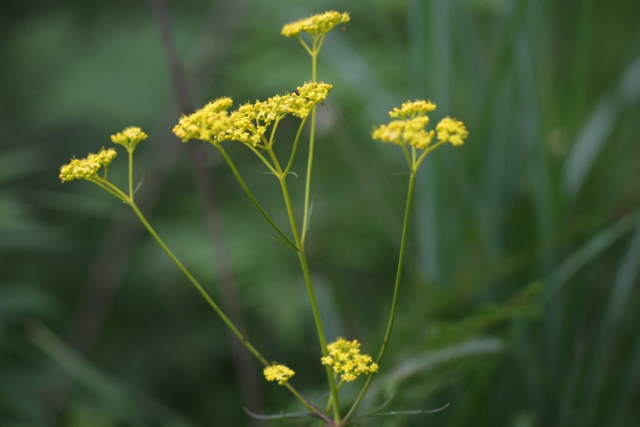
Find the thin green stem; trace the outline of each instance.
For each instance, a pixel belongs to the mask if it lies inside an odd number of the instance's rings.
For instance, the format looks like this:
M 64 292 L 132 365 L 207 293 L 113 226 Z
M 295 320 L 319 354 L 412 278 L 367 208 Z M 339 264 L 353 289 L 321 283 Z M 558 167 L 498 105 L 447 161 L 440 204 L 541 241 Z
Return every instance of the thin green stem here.
M 309 297 L 323 357 L 328 356 L 326 337 L 315 294 L 305 252 L 300 240 L 295 217 L 285 176 L 280 177 L 280 181 L 284 199 L 295 241 L 298 247 L 298 253 L 305 283 Z M 330 366 L 325 366 L 329 383 L 331 397 L 334 403 L 333 407 L 334 417 L 336 424 L 340 421 L 339 402 L 332 370 Z
M 300 35 L 298 35 L 297 38 L 302 45 L 309 54 L 313 56 L 313 52 L 306 42 L 304 41 Z
M 311 185 L 311 179 L 313 160 L 316 126 L 316 106 L 315 104 L 312 110 L 312 114 L 309 149 L 305 189 L 304 207 L 303 216 L 303 223 L 301 232 L 302 236 L 301 241 L 301 247 L 304 247 L 306 236 L 309 226 L 310 189 Z M 318 51 L 314 51 L 312 58 L 312 68 L 313 82 L 316 82 L 317 78 L 317 57 Z M 317 41 L 314 38 L 314 49 Z
M 293 163 L 297 149 L 300 138 L 304 127 L 308 118 L 308 116 L 302 120 L 302 121 L 296 136 L 292 150 L 289 161 L 283 173 L 285 176 L 289 173 Z
M 412 160 L 407 150 L 405 145 L 401 145 L 401 148 L 404 154 L 410 168 L 411 169 L 413 169 L 412 166 L 413 165 Z
M 333 425 L 333 421 L 315 406 L 310 402 L 303 396 L 292 386 L 288 382 L 283 385 L 300 400 L 304 405 L 308 409 L 319 417 L 326 423 Z
M 112 183 L 97 175 L 89 180 L 117 198 L 128 204 L 144 226 L 160 246 L 213 309 L 232 332 L 251 353 L 265 366 L 269 366 L 269 362 L 260 354 L 213 300 L 200 284 L 166 245 L 146 219 L 133 200 L 132 177 L 132 156 L 133 152 L 131 149 L 129 159 L 129 185 L 130 197 Z M 294 244 L 273 222 L 259 204 L 241 178 L 235 166 L 222 147 L 216 145 L 229 165 L 245 191 L 263 215 L 293 249 L 298 249 L 299 245 Z M 318 408 L 313 405 L 292 386 L 287 383 L 286 388 L 312 412 L 327 423 L 335 426 L 335 423 Z M 300 242 L 297 235 L 296 242 Z
M 311 56 L 312 58 L 312 82 L 317 82 L 317 59 L 320 49 L 318 45 L 318 39 L 314 39 L 313 42 L 313 52 Z M 323 36 L 321 40 L 325 40 Z M 320 47 L 322 43 L 321 41 L 320 45 Z
M 231 159 L 223 148 L 219 145 L 214 145 L 220 152 L 230 167 L 234 175 L 247 195 L 259 211 L 276 232 L 281 236 L 288 245 L 297 250 L 299 246 L 291 240 L 275 223 L 261 206 L 245 183 Z
M 397 271 L 390 316 L 386 332 L 376 363 L 380 365 L 383 359 L 391 334 L 394 322 L 397 306 L 400 285 L 403 267 L 409 221 L 415 184 L 416 173 L 416 169 L 413 169 L 410 175 L 409 185 L 405 212 L 400 251 Z M 375 374 L 371 373 L 361 391 L 343 420 L 343 422 L 349 419 L 359 404 L 367 390 Z
M 273 174 L 277 176 L 278 172 L 268 161 L 254 146 L 249 143 L 245 143 L 245 145 L 253 151 L 263 162 L 270 170 Z M 219 143 L 218 145 L 214 144 L 217 147 L 219 147 Z M 264 148 L 267 149 L 266 145 Z
M 236 327 L 213 300 L 199 283 L 184 266 L 166 245 L 146 219 L 133 200 L 129 200 L 128 203 L 136 215 L 151 235 L 172 260 L 181 271 L 194 286 L 212 308 L 242 343 L 263 365 L 268 366 L 269 362 L 262 356 Z
M 268 142 L 268 146 L 271 147 L 272 147 L 275 140 L 275 134 L 277 130 L 277 128 L 281 119 L 282 118 L 277 118 L 274 123 L 271 130 L 271 134 Z
M 322 34 L 317 41 L 314 41 L 314 50 L 316 53 L 316 55 L 320 51 L 326 36 L 325 34 Z M 315 82 L 316 80 L 315 75 L 313 81 Z
M 328 356 L 328 352 L 325 332 L 324 331 L 323 325 L 314 291 L 307 260 L 303 249 L 298 251 L 298 253 L 310 301 L 320 343 L 323 357 Z M 333 408 L 334 418 L 337 424 L 340 420 L 339 401 L 333 372 L 331 366 L 325 365 L 327 376 L 329 383 L 331 399 L 333 402 Z
M 424 159 L 429 153 L 445 143 L 447 142 L 445 141 L 440 141 L 435 144 L 431 146 L 430 146 L 426 149 L 424 151 L 417 160 L 414 164 L 415 165 L 414 170 L 418 170 L 417 169 L 420 165 Z
M 132 201 L 134 199 L 133 184 L 133 150 L 128 147 L 127 146 L 128 156 L 128 169 L 129 191 L 129 197 Z
M 277 172 L 276 177 L 280 178 L 283 174 L 281 167 L 277 158 L 273 150 L 270 146 L 266 146 L 268 147 L 266 149 L 274 165 Z
M 377 358 L 376 363 L 380 365 L 384 356 L 393 327 L 397 305 L 399 290 L 403 268 L 407 237 L 412 203 L 415 184 L 416 173 L 414 170 L 410 175 L 408 192 L 405 213 L 398 264 L 391 311 L 388 325 L 380 352 Z
M 242 343 L 264 366 L 269 366 L 269 362 L 260 354 L 213 300 L 199 283 L 184 266 L 166 245 L 148 222 L 133 200 L 129 200 L 128 203 L 145 227 L 156 241 L 199 292 L 208 303 Z M 331 420 L 321 411 L 300 394 L 294 387 L 287 383 L 285 385 L 303 404 L 307 408 L 324 420 L 331 423 Z
M 108 186 L 102 182 L 96 179 L 92 179 L 89 181 L 97 185 L 120 200 L 125 201 L 127 200 L 127 196 L 118 189 L 117 188 L 117 192 L 112 189 Z
M 294 235 L 294 240 L 298 249 L 298 251 L 302 250 L 302 246 L 300 244 L 300 236 L 297 228 L 297 224 L 290 197 L 286 180 L 286 176 L 282 175 L 279 176 L 279 180 L 283 194 L 284 199 L 291 226 L 293 235 Z

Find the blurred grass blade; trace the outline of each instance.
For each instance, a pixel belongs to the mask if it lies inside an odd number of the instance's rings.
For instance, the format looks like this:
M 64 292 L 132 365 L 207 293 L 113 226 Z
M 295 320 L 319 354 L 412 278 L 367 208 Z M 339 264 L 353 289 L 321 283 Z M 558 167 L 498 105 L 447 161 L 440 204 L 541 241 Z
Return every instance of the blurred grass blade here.
M 600 102 L 577 138 L 567 159 L 564 170 L 564 182 L 566 191 L 571 198 L 575 198 L 592 166 L 610 135 L 614 127 L 619 110 L 617 103 L 612 99 L 610 95 L 606 95 Z
M 616 277 L 608 301 L 598 332 L 592 346 L 592 353 L 585 374 L 585 393 L 584 401 L 580 403 L 580 407 L 586 408 L 580 424 L 586 426 L 591 426 L 606 377 L 606 373 L 611 366 L 611 359 L 623 316 L 627 311 L 634 285 L 636 283 L 640 266 L 640 226 L 635 232 Z
M 450 406 L 451 403 L 447 403 L 447 404 L 439 408 L 428 410 L 405 410 L 401 411 L 381 412 L 377 412 L 371 413 L 358 418 L 366 418 L 382 416 L 397 415 L 409 415 L 430 414 L 439 412 Z
M 554 272 L 549 279 L 546 294 L 547 301 L 554 297 L 557 291 L 579 270 L 590 262 L 613 244 L 638 225 L 640 218 L 640 211 L 635 211 L 619 220 L 596 235 L 584 245 L 565 260 Z
M 614 129 L 622 108 L 635 103 L 640 96 L 640 56 L 628 68 L 620 80 L 615 95 L 607 94 L 603 97 L 578 136 L 566 161 L 564 169 L 564 183 L 566 191 L 571 198 L 576 198 L 588 174 L 597 158 Z
M 287 413 L 281 412 L 280 414 L 264 415 L 254 413 L 245 407 L 244 410 L 250 417 L 262 420 L 287 419 L 312 418 L 318 418 L 315 414 L 308 412 L 295 412 Z
M 39 322 L 31 322 L 28 326 L 27 334 L 29 339 L 44 353 L 48 356 L 69 375 L 81 384 L 89 389 L 102 399 L 104 405 L 108 405 L 124 421 L 138 425 L 148 425 L 149 420 L 164 421 L 170 419 L 176 425 L 185 427 L 194 426 L 192 424 L 157 401 L 137 390 L 132 390 L 117 383 L 93 367 L 71 348 L 64 343 L 61 339 Z
M 422 374 L 436 369 L 441 364 L 466 357 L 490 354 L 496 354 L 502 352 L 504 348 L 503 342 L 496 338 L 485 338 L 483 339 L 470 340 L 459 344 L 433 351 L 426 352 L 404 360 L 385 377 L 386 380 L 397 382 L 407 379 L 418 374 Z

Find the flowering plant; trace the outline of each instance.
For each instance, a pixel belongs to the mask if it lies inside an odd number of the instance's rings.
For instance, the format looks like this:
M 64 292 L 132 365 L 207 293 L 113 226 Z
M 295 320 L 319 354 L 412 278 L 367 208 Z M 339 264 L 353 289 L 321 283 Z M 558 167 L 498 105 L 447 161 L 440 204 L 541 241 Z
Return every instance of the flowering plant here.
M 317 59 L 327 33 L 337 25 L 349 22 L 349 14 L 330 11 L 285 25 L 281 33 L 290 38 L 296 38 L 312 58 L 312 81 L 304 83 L 293 92 L 274 96 L 264 101 L 243 104 L 231 112 L 233 101 L 227 97 L 217 99 L 191 114 L 182 116 L 173 130 L 174 134 L 184 142 L 196 139 L 209 143 L 220 152 L 248 197 L 286 245 L 295 251 L 299 260 L 314 317 L 321 355 L 320 362 L 325 366 L 329 392 L 328 401 L 324 409 L 318 407 L 300 393 L 290 382 L 295 372 L 284 364 L 271 362 L 254 347 L 173 253 L 155 231 L 136 204 L 133 175 L 133 156 L 137 145 L 148 137 L 140 128 L 130 127 L 112 136 L 112 142 L 124 146 L 128 154 L 128 188 L 123 190 L 108 180 L 108 167 L 118 153 L 112 148 L 102 150 L 83 159 L 74 159 L 60 169 L 60 179 L 64 182 L 79 179 L 90 181 L 128 205 L 153 237 L 245 347 L 265 366 L 263 372 L 267 381 L 275 381 L 289 390 L 307 408 L 309 417 L 314 417 L 331 426 L 342 426 L 356 418 L 356 410 L 381 364 L 390 339 L 396 312 L 416 174 L 425 157 L 432 151 L 443 144 L 461 145 L 469 134 L 462 122 L 446 117 L 432 130 L 425 130 L 429 123 L 428 114 L 436 109 L 436 105 L 429 101 L 419 100 L 407 102 L 389 112 L 392 121 L 373 129 L 373 139 L 399 145 L 408 163 L 410 176 L 397 273 L 388 324 L 382 345 L 376 358 L 360 352 L 361 343 L 340 338 L 328 344 L 318 306 L 305 250 L 305 245 L 311 212 L 310 194 L 316 126 L 316 109 L 329 95 L 332 85 L 317 81 Z M 223 146 L 228 141 L 241 143 L 254 153 L 279 183 L 291 228 L 290 232 L 285 232 L 262 207 L 248 186 Z M 287 180 L 299 146 L 303 130 L 310 117 L 311 121 L 302 222 L 295 216 Z M 280 159 L 274 151 L 275 137 L 280 121 L 290 115 L 301 120 L 287 159 Z M 339 391 L 344 383 L 354 381 L 361 375 L 368 376 L 356 398 L 345 413 L 340 403 Z M 287 413 L 274 416 L 259 416 L 263 418 L 287 417 Z

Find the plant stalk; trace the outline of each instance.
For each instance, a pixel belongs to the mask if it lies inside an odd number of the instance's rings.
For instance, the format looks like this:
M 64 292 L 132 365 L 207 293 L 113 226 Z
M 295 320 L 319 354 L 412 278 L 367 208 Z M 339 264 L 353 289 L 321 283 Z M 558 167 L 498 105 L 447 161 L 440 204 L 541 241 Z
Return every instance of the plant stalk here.
M 406 246 L 407 234 L 415 184 L 416 172 L 417 167 L 413 164 L 411 170 L 407 199 L 404 220 L 398 264 L 393 297 L 390 316 L 382 346 L 377 358 L 376 362 L 379 366 L 383 359 L 391 334 L 394 322 L 397 306 L 399 291 L 404 260 L 404 255 Z M 371 373 L 359 394 L 348 412 L 344 417 L 343 422 L 347 421 L 352 415 L 364 396 L 376 373 Z

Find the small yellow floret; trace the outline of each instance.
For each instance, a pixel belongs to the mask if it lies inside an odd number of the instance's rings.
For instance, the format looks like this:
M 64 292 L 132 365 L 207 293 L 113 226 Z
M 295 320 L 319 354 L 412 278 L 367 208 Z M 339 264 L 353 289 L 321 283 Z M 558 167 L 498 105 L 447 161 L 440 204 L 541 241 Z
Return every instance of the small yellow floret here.
M 455 146 L 463 144 L 469 133 L 463 123 L 463 122 L 447 117 L 440 121 L 436 127 L 438 141 L 449 142 Z
M 392 118 L 407 118 L 426 115 L 428 113 L 435 111 L 436 105 L 430 101 L 420 100 L 410 101 L 403 103 L 400 109 L 396 108 L 389 112 L 389 116 Z
M 295 22 L 287 24 L 283 28 L 281 34 L 289 38 L 298 37 L 301 32 L 305 32 L 309 34 L 313 37 L 326 34 L 339 24 L 349 22 L 350 18 L 348 13 L 341 13 L 334 11 L 329 11 L 324 13 L 314 15 L 308 18 L 301 19 Z
M 118 144 L 125 146 L 128 150 L 132 151 L 140 141 L 147 139 L 148 135 L 142 131 L 139 127 L 129 127 L 120 132 L 111 136 L 112 142 Z
M 354 381 L 359 375 L 372 373 L 378 371 L 378 365 L 372 362 L 371 356 L 360 354 L 360 344 L 357 340 L 347 341 L 340 337 L 335 341 L 327 346 L 329 355 L 321 358 L 321 364 L 331 366 L 336 374 L 341 374 L 341 379 L 347 382 Z
M 281 364 L 275 364 L 265 367 L 263 371 L 265 377 L 267 381 L 278 381 L 278 385 L 284 385 L 289 379 L 295 375 L 295 372 L 286 366 Z

